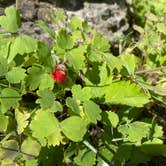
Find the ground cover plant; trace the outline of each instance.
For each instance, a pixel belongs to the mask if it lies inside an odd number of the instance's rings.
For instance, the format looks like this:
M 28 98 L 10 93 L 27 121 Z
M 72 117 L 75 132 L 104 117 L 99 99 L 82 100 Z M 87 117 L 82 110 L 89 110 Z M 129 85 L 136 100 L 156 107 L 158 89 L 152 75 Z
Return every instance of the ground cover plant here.
M 131 166 L 142 164 L 146 165 L 153 156 L 166 156 L 166 147 L 164 143 L 164 138 L 163 127 L 157 123 L 156 116 L 145 117 L 145 112 L 149 112 L 157 104 L 165 108 L 166 100 L 166 58 L 165 54 L 166 28 L 166 23 L 164 15 L 156 11 L 148 11 L 148 6 L 143 8 L 143 12 L 136 16 L 138 20 L 138 24 L 134 26 L 135 34 L 138 36 L 137 41 L 132 42 L 125 48 L 125 39 L 120 46 L 120 56 L 114 56 L 110 51 L 110 43 L 105 37 L 90 27 L 86 21 L 73 17 L 70 20 L 65 13 L 59 10 L 55 11 L 55 14 L 50 16 L 53 22 L 59 26 L 57 33 L 49 28 L 47 24 L 40 20 L 36 22 L 41 28 L 48 32 L 55 42 L 51 47 L 46 42 L 40 41 L 29 36 L 18 33 L 21 26 L 21 22 L 19 11 L 13 6 L 5 9 L 5 15 L 0 16 L 0 26 L 6 31 L 0 34 L 0 165 L 39 166 L 67 165 L 90 166 L 96 165 L 99 166 L 120 166 L 124 165 Z M 133 3 L 135 10 L 141 10 L 140 7 L 145 0 L 139 3 L 135 0 Z M 148 13 L 145 19 L 140 21 L 141 15 L 145 11 Z

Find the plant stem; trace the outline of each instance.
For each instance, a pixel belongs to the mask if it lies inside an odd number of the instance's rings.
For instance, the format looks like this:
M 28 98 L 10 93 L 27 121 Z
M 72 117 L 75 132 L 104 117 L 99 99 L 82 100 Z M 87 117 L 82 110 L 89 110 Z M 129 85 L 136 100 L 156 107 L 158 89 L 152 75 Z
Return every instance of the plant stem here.
M 17 0 L 15 1 L 16 9 L 19 9 L 19 0 Z
M 112 162 L 105 158 L 102 154 L 98 152 L 96 148 L 91 145 L 88 141 L 83 141 L 83 144 L 96 154 L 109 166 L 112 166 Z
M 159 70 L 166 69 L 166 66 L 159 66 L 161 67 L 157 67 L 152 69 L 148 69 L 137 71 L 136 70 L 135 74 L 144 74 L 145 73 L 146 74 L 154 72 Z

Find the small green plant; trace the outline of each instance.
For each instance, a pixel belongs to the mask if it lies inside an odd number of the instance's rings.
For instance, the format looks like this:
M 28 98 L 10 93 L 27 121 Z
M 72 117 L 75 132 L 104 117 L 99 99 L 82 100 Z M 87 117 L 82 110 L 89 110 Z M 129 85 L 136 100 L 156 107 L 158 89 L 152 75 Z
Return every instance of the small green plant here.
M 98 166 L 109 165 L 117 166 L 122 165 L 135 165 L 149 161 L 152 156 L 159 155 L 166 155 L 166 147 L 163 143 L 162 139 L 163 135 L 162 127 L 156 123 L 155 117 L 151 119 L 142 117 L 142 111 L 147 110 L 155 101 L 154 96 L 164 103 L 165 94 L 156 92 L 142 74 L 144 70 L 138 70 L 142 63 L 141 58 L 134 55 L 130 48 L 126 49 L 120 56 L 116 57 L 110 53 L 110 44 L 107 39 L 95 30 L 90 27 L 87 22 L 74 17 L 68 20 L 66 15 L 61 11 L 56 11 L 55 16 L 51 16 L 53 22 L 59 25 L 59 29 L 56 33 L 40 20 L 36 22 L 41 28 L 48 32 L 55 42 L 50 49 L 47 43 L 35 39 L 26 35 L 18 35 L 19 28 L 21 27 L 21 22 L 17 9 L 13 6 L 5 9 L 5 15 L 0 17 L 0 24 L 7 32 L 0 35 L 0 133 L 0 165 L 23 165 L 27 166 L 32 165 L 36 166 L 41 165 L 47 166 L 58 165 Z

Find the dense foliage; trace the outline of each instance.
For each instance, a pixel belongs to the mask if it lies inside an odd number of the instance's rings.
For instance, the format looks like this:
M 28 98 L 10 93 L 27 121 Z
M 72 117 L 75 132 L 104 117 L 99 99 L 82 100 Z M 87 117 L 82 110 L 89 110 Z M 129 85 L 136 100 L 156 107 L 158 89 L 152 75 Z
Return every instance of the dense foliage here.
M 154 156 L 162 155 L 166 157 L 166 147 L 163 142 L 163 129 L 156 121 L 155 117 L 146 118 L 143 113 L 151 109 L 154 104 L 165 105 L 166 95 L 166 70 L 164 65 L 166 65 L 166 52 L 165 48 L 166 40 L 166 21 L 163 15 L 166 11 L 160 3 L 156 4 L 158 8 L 152 11 L 145 5 L 142 11 L 140 7 L 145 0 L 139 3 L 135 0 L 133 4 L 135 9 L 141 12 L 137 14 L 138 22 L 146 12 L 147 17 L 139 22 L 143 27 L 134 25 L 136 35 L 138 35 L 137 42 L 131 42 L 130 46 L 126 48 L 122 48 L 121 54 L 115 58 L 110 52 L 110 44 L 107 39 L 95 30 L 90 27 L 87 22 L 74 17 L 68 20 L 66 15 L 61 11 L 57 10 L 54 16 L 51 16 L 53 22 L 59 26 L 59 30 L 55 32 L 45 23 L 40 20 L 36 22 L 41 28 L 48 32 L 55 42 L 50 48 L 47 43 L 35 39 L 26 35 L 18 35 L 19 28 L 21 27 L 21 21 L 18 10 L 13 6 L 6 8 L 5 15 L 0 17 L 0 25 L 6 31 L 0 35 L 0 165 L 51 166 L 55 165 L 102 166 L 112 165 L 113 166 L 119 166 L 123 165 L 132 166 L 141 163 L 146 163 Z M 67 77 L 60 82 L 56 82 L 51 75 L 55 75 L 55 69 L 62 63 L 67 71 Z M 151 3 L 156 1 L 147 1 Z M 162 16 L 160 11 L 162 7 Z M 158 77 L 157 81 L 154 77 Z

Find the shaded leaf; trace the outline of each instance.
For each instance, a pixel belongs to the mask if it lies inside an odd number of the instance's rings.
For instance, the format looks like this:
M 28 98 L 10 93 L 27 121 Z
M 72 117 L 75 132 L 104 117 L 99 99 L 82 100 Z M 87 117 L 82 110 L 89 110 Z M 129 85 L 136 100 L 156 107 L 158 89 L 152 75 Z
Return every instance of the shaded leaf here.
M 51 108 L 53 106 L 54 102 L 55 98 L 54 100 L 54 95 L 52 91 L 48 89 L 43 89 L 45 90 L 41 90 L 37 91 L 37 94 L 41 97 L 35 101 L 37 102 L 35 103 L 39 103 L 42 109 L 45 109 L 43 110 Z
M 0 123 L 1 121 L 0 126 L 0 132 L 5 132 L 7 129 L 8 124 L 9 120 L 9 118 L 0 112 Z
M 72 38 L 65 29 L 61 29 L 58 33 L 57 40 L 56 38 L 57 44 L 58 46 L 63 49 L 70 49 L 74 46 L 74 42 L 73 42 Z
M 29 137 L 28 138 L 24 140 L 21 146 L 21 151 L 26 154 L 30 154 L 28 155 L 24 155 L 23 153 L 23 157 L 26 159 L 30 159 L 28 160 L 32 159 L 36 159 L 34 158 L 37 157 L 39 155 L 41 148 L 40 144 L 35 140 Z
M 95 124 L 97 124 L 97 120 L 101 120 L 101 115 L 100 115 L 102 111 L 98 105 L 92 101 L 91 100 L 89 101 L 85 101 L 83 104 L 83 106 L 85 113 L 86 116 L 89 121 Z
M 88 166 L 86 165 L 90 166 L 93 166 L 95 163 L 96 159 L 96 155 L 93 151 L 86 149 L 82 149 L 84 150 L 79 150 L 79 151 L 78 155 L 74 158 L 75 165 L 76 164 L 80 166 Z
M 53 38 L 55 37 L 55 33 L 45 22 L 41 20 L 37 20 L 36 23 L 38 26 L 46 32 Z
M 71 107 L 71 110 L 75 113 L 79 115 L 80 113 L 80 109 L 78 105 L 76 100 L 70 97 L 69 96 L 66 100 L 66 104 L 70 109 Z

